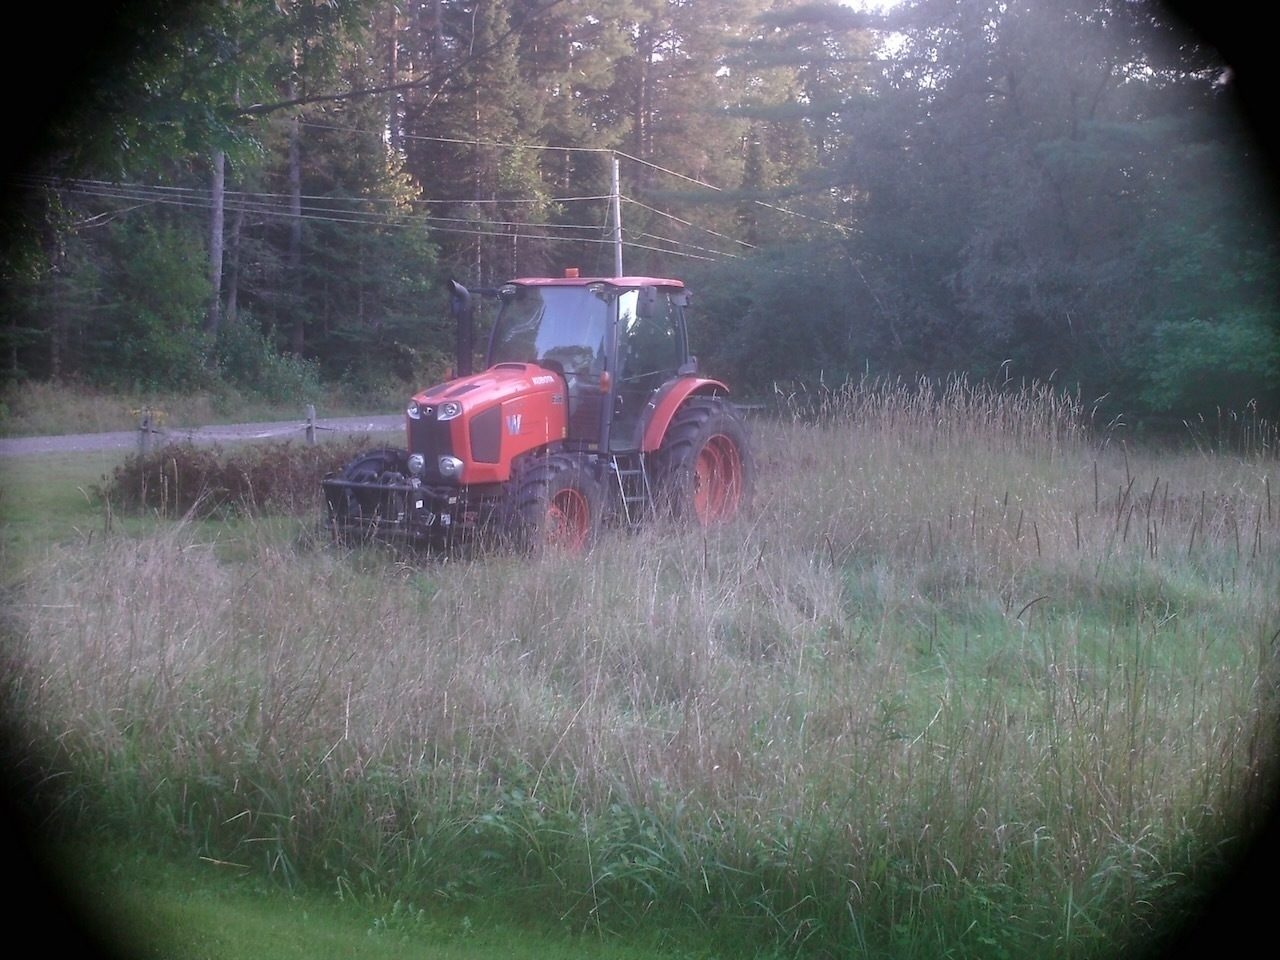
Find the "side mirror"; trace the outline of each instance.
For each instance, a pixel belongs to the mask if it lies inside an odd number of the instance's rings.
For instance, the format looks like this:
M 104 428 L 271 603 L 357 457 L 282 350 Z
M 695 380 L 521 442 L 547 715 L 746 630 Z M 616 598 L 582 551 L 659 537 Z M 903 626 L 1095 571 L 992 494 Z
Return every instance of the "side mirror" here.
M 638 319 L 647 320 L 655 319 L 659 314 L 658 288 L 651 286 L 644 286 L 639 289 L 636 310 Z

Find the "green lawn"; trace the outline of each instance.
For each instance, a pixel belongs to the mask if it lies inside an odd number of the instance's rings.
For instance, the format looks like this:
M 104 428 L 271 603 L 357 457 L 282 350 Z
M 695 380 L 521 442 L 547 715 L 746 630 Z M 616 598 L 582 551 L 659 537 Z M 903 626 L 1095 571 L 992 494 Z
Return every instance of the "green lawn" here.
M 10 579 L 12 572 L 24 567 L 43 544 L 101 536 L 106 520 L 105 511 L 92 492 L 92 488 L 112 472 L 122 458 L 118 450 L 86 453 L 52 454 L 0 458 L 0 564 L 4 580 Z
M 432 913 L 352 893 L 312 890 L 298 894 L 272 885 L 255 872 L 196 858 L 183 862 L 152 857 L 136 850 L 104 845 L 62 852 L 57 861 L 74 867 L 76 896 L 72 908 L 86 910 L 88 926 L 113 950 L 134 957 L 163 957 L 167 960 L 325 960 L 358 956 L 367 960 L 489 960 L 496 957 L 505 960 L 658 960 L 694 956 L 687 952 L 617 942 L 588 931 L 556 931 L 553 924 L 539 924 L 537 929 L 522 927 L 477 903 L 471 909 Z

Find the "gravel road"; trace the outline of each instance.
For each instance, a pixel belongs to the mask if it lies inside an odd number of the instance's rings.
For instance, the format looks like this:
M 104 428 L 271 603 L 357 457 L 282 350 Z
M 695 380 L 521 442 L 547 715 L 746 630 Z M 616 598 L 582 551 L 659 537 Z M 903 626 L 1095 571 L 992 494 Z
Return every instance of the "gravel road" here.
M 281 421 L 275 422 L 209 426 L 196 428 L 167 428 L 153 430 L 153 444 L 188 441 L 198 444 L 220 444 L 272 438 L 301 440 L 305 437 L 306 421 Z M 46 453 L 114 450 L 131 451 L 139 449 L 139 431 L 120 432 L 0 439 L 0 457 Z M 316 431 L 331 433 L 356 434 L 388 431 L 403 427 L 404 414 L 394 414 L 315 420 Z

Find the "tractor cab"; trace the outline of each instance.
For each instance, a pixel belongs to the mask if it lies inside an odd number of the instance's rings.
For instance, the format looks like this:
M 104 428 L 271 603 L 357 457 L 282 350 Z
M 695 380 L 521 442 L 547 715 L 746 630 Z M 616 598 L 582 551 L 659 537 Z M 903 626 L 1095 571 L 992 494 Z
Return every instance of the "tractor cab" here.
M 501 307 L 490 338 L 487 366 L 503 363 L 533 363 L 564 375 L 567 392 L 568 426 L 566 441 L 571 448 L 627 453 L 641 449 L 643 421 L 659 388 L 679 375 L 694 373 L 694 363 L 689 356 L 684 313 L 689 298 L 680 281 L 638 277 L 601 280 L 570 278 L 516 280 L 498 289 Z

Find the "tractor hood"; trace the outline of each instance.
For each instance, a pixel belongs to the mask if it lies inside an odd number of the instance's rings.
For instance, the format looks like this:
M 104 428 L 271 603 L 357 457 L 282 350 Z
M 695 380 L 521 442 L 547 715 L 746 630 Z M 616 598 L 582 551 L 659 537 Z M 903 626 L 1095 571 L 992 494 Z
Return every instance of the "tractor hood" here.
M 409 453 L 422 453 L 429 465 L 437 464 L 442 456 L 454 458 L 461 464 L 453 478 L 462 483 L 502 482 L 509 479 L 512 458 L 565 437 L 567 432 L 566 386 L 563 376 L 552 370 L 530 363 L 499 363 L 482 372 L 438 385 L 416 394 L 406 411 Z
M 542 392 L 564 391 L 563 379 L 554 371 L 529 363 L 501 363 L 479 373 L 457 378 L 424 390 L 413 398 L 421 404 L 437 406 L 449 400 L 461 403 L 466 410 L 517 397 Z

